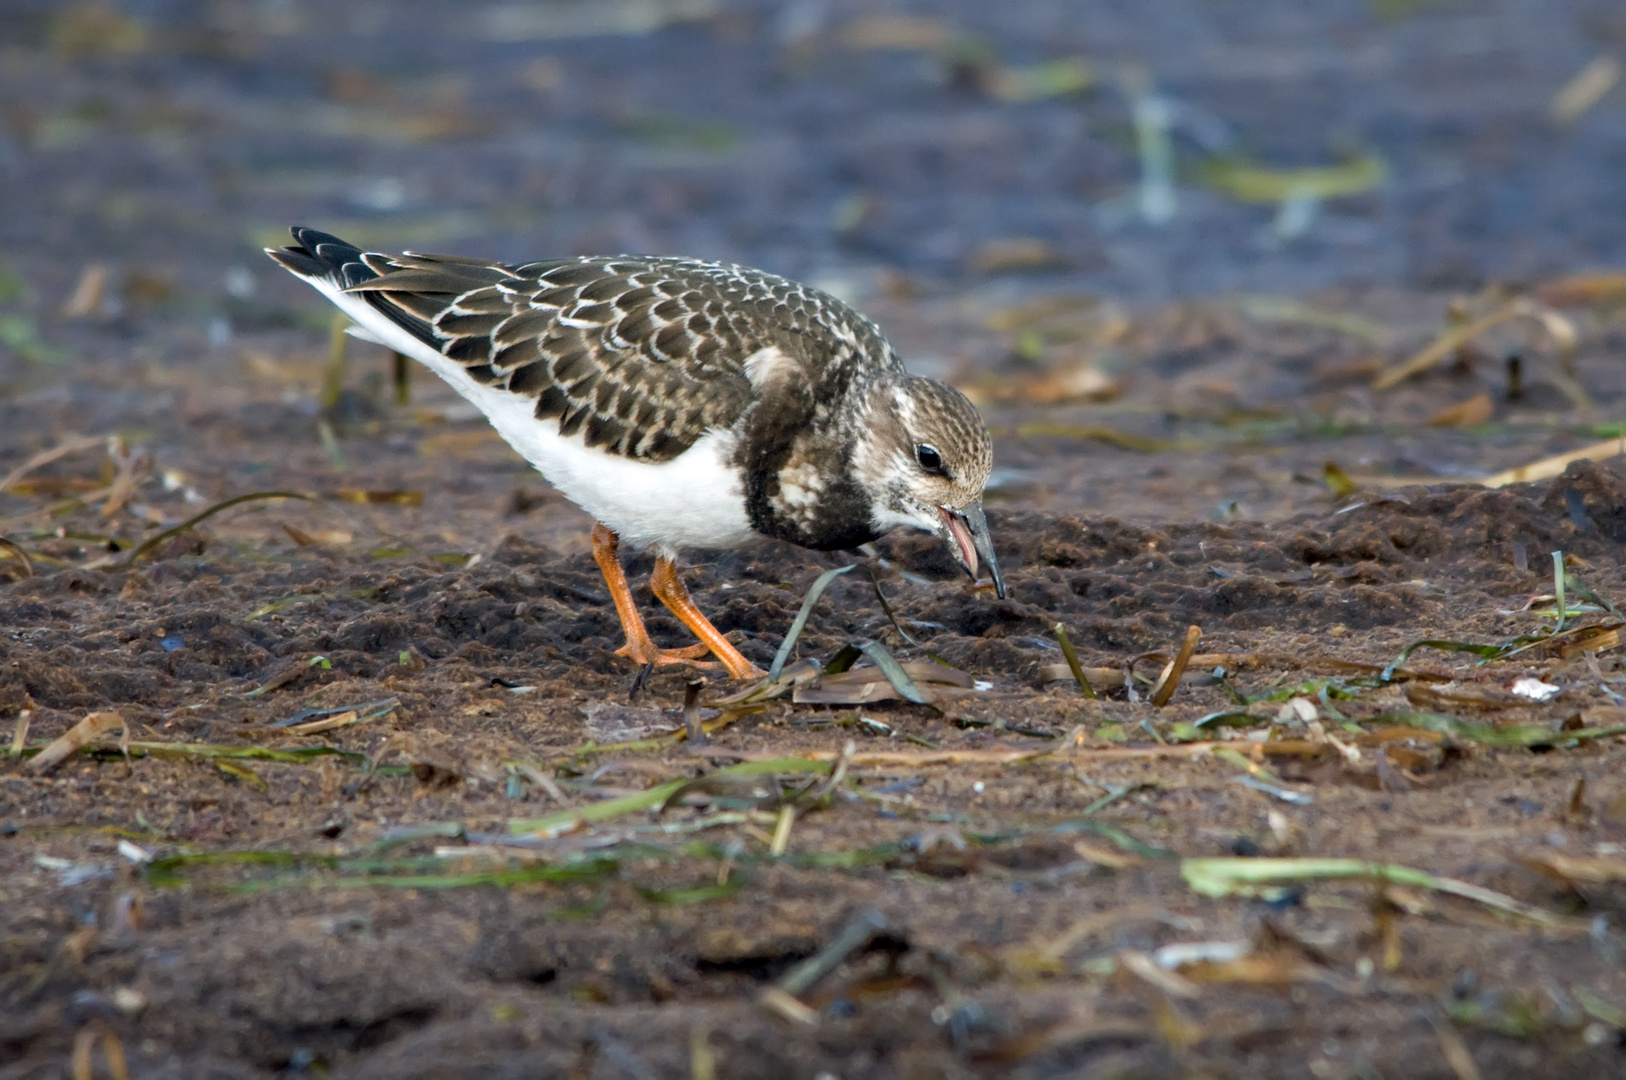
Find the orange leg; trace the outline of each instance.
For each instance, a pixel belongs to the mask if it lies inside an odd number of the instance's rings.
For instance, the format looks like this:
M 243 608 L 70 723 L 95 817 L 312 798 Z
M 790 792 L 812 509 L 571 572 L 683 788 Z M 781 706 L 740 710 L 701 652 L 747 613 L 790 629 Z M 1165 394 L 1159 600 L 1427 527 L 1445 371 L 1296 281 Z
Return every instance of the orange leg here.
M 626 577 L 618 559 L 618 535 L 602 524 L 595 523 L 592 533 L 593 555 L 604 576 L 627 639 L 627 644 L 617 650 L 617 654 L 631 658 L 637 663 L 661 665 L 695 661 L 712 650 L 704 643 L 682 649 L 662 650 L 653 643 L 637 610 Z
M 733 678 L 740 679 L 759 677 L 764 674 L 738 652 L 722 633 L 717 630 L 695 604 L 677 573 L 674 562 L 660 556 L 656 561 L 651 579 L 652 591 L 704 644 L 726 667 Z

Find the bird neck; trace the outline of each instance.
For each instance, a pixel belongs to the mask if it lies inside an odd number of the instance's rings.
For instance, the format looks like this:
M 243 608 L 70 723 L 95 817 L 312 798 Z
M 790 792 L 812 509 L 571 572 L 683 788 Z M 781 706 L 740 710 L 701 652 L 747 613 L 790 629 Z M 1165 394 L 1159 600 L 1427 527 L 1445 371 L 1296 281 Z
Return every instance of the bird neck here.
M 876 400 L 877 377 L 848 381 L 834 400 L 824 394 L 807 393 L 759 401 L 743 429 L 739 454 L 744 473 L 746 510 L 752 529 L 764 535 L 818 550 L 848 550 L 875 539 L 872 496 L 853 468 L 855 451 L 866 430 L 867 405 Z

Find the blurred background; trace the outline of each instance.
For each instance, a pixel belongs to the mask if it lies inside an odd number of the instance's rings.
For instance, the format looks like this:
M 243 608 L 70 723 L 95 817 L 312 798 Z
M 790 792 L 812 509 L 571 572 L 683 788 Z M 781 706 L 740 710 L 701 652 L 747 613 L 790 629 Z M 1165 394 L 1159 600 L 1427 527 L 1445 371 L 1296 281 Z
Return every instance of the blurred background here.
M 0 27 L 0 384 L 1 449 L 20 455 L 68 432 L 120 430 L 142 444 L 194 438 L 204 423 L 281 410 L 308 436 L 311 416 L 373 420 L 390 406 L 376 357 L 337 375 L 323 369 L 330 310 L 259 254 L 294 222 L 320 227 L 366 247 L 462 253 L 516 262 L 571 253 L 655 252 L 739 261 L 820 284 L 877 317 L 916 370 L 954 378 L 979 398 L 1003 436 L 1004 490 L 1052 505 L 1139 510 L 1148 491 L 1173 513 L 1276 513 L 1299 505 L 1293 476 L 1315 489 L 1326 457 L 1350 472 L 1410 478 L 1477 476 L 1596 435 L 1622 385 L 1613 375 L 1626 251 L 1626 10 L 1615 0 L 1325 0 L 1315 3 L 1160 0 L 1113 3 L 826 0 L 513 0 L 459 3 L 299 0 L 6 0 Z M 1567 275 L 1599 270 L 1566 323 L 1575 340 L 1549 385 L 1556 338 L 1517 318 L 1452 351 L 1441 373 L 1378 395 L 1368 383 L 1444 332 Z M 1160 485 L 1172 465 L 1202 447 L 1231 456 Z M 1262 439 L 1273 446 L 1269 469 L 1246 458 Z M 1045 466 L 1069 455 L 1092 475 Z M 354 410 L 333 414 L 341 383 Z

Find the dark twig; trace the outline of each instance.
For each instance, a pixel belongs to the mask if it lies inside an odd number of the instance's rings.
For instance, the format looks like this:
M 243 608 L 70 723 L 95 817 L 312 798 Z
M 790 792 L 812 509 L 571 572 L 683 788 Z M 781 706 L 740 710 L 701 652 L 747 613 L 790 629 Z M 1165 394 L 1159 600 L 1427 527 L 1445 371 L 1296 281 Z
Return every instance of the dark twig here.
M 795 996 L 804 993 L 829 974 L 851 955 L 866 947 L 878 937 L 893 933 L 893 927 L 884 913 L 874 907 L 866 907 L 855 914 L 830 943 L 818 952 L 795 966 L 777 981 L 774 987 L 783 993 Z
M 700 694 L 706 684 L 704 677 L 696 677 L 686 681 L 683 711 L 687 740 L 692 746 L 704 746 L 709 739 L 704 730 L 699 701 Z

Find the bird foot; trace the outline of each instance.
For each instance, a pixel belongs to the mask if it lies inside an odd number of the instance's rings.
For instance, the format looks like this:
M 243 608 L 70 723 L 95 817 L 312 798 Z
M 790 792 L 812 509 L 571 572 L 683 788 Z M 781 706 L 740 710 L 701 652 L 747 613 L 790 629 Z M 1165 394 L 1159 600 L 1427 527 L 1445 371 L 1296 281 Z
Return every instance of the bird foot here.
M 641 665 L 653 664 L 657 667 L 683 663 L 705 670 L 714 670 L 722 666 L 715 661 L 700 660 L 710 654 L 709 648 L 703 643 L 676 649 L 661 649 L 647 639 L 640 643 L 629 642 L 616 650 L 616 654 L 628 658 Z
M 677 649 L 662 649 L 647 640 L 638 644 L 630 642 L 616 650 L 616 654 L 628 658 L 641 665 L 653 664 L 657 667 L 683 663 L 702 671 L 715 672 L 726 670 L 730 677 L 737 679 L 765 678 L 766 673 L 736 653 L 739 664 L 730 663 L 727 659 L 721 661 L 699 659 L 711 655 L 711 648 L 704 643 Z

